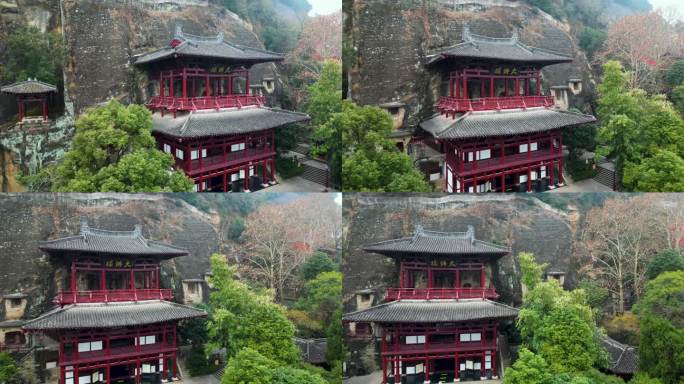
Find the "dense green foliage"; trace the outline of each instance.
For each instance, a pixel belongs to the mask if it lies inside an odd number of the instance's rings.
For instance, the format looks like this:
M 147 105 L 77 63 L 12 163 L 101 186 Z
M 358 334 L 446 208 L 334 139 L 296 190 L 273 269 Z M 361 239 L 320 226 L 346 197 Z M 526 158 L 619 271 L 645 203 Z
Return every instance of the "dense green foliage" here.
M 304 281 L 314 280 L 321 272 L 329 272 L 337 270 L 338 268 L 337 264 L 324 252 L 317 251 L 304 262 L 299 268 L 299 272 L 300 278 Z
M 603 81 L 599 87 L 598 114 L 602 122 L 598 137 L 599 146 L 598 153 L 614 159 L 618 179 L 626 191 L 664 191 L 681 190 L 684 186 L 680 180 L 684 179 L 684 121 L 669 103 L 660 96 L 649 97 L 641 90 L 628 91 L 626 87 L 627 76 L 618 62 L 612 61 L 604 65 Z
M 642 372 L 638 372 L 629 383 L 632 384 L 663 384 L 663 383 L 660 379 L 650 377 L 647 373 Z
M 54 85 L 62 83 L 61 71 L 64 52 L 62 36 L 58 33 L 43 33 L 35 26 L 22 25 L 13 30 L 7 38 L 6 43 L 6 50 L 3 55 L 4 67 L 0 68 L 1 79 L 7 82 L 21 81 L 32 78 Z
M 305 295 L 296 303 L 295 308 L 306 311 L 311 318 L 324 325 L 329 324 L 332 314 L 341 306 L 342 284 L 342 274 L 337 271 L 330 271 L 321 273 L 311 280 L 306 282 L 305 291 Z
M 566 162 L 566 169 L 573 181 L 577 182 L 583 180 L 592 178 L 596 176 L 598 172 L 593 166 L 593 163 L 588 163 L 582 160 L 573 159 Z
M 280 367 L 272 370 L 272 384 L 327 384 L 327 382 L 320 376 L 306 370 L 289 367 Z
M 684 257 L 678 250 L 672 249 L 668 249 L 657 254 L 650 262 L 647 267 L 646 274 L 647 279 L 652 280 L 659 276 L 662 273 L 670 271 L 684 271 Z
M 625 312 L 624 314 L 615 316 L 607 322 L 606 326 L 605 326 L 608 336 L 622 343 L 630 345 L 639 345 L 639 326 L 638 319 L 632 312 Z
M 343 157 L 342 172 L 343 187 L 345 191 L 406 192 L 427 192 L 431 189 L 421 173 L 414 167 L 411 158 L 406 154 L 398 150 L 392 141 L 387 138 L 392 129 L 392 120 L 387 112 L 377 107 L 365 106 L 361 107 L 347 101 L 343 101 L 342 112 L 333 115 L 326 127 L 333 132 L 341 132 L 341 141 Z
M 304 167 L 296 160 L 292 158 L 288 158 L 277 156 L 276 161 L 276 168 L 278 171 L 278 173 L 282 179 L 286 179 L 301 175 L 304 171 Z
M 229 361 L 221 382 L 223 384 L 271 384 L 273 379 L 273 371 L 277 368 L 278 364 L 264 356 L 252 348 L 246 347 L 233 356 Z
M 674 107 L 680 114 L 684 116 L 684 83 L 683 85 L 679 85 L 673 88 L 670 97 L 672 101 Z
M 671 89 L 684 83 L 684 60 L 677 60 L 668 70 L 666 76 L 666 83 Z
M 647 284 L 644 295 L 636 307 L 640 325 L 640 368 L 653 377 L 661 379 L 664 384 L 676 384 L 684 381 L 684 328 L 684 271 L 676 271 L 674 272 L 664 272 Z
M 540 356 L 535 354 L 525 347 L 521 347 L 518 358 L 511 368 L 507 368 L 504 377 L 503 384 L 547 384 L 551 382 L 552 375 L 546 361 Z
M 10 354 L 4 352 L 0 352 L 0 383 L 12 383 L 16 380 L 18 380 L 18 369 L 14 360 Z
M 311 151 L 314 156 L 321 156 L 327 158 L 331 171 L 331 182 L 336 188 L 340 188 L 341 180 L 340 168 L 342 160 L 341 156 L 340 133 L 333 125 L 328 124 L 333 115 L 341 112 L 342 104 L 342 70 L 340 61 L 329 60 L 324 63 L 319 80 L 308 88 L 309 96 L 307 103 L 307 111 L 311 117 L 314 130 L 311 137 L 312 145 Z
M 182 172 L 170 170 L 174 161 L 171 156 L 156 149 L 154 139 L 151 134 L 152 122 L 150 113 L 144 106 L 132 105 L 125 107 L 116 101 L 112 101 L 106 105 L 90 109 L 76 120 L 76 132 L 69 150 L 60 163 L 43 169 L 36 179 L 43 179 L 38 182 L 31 181 L 32 185 L 51 189 L 56 192 L 183 192 L 192 190 L 192 182 Z
M 250 348 L 278 364 L 289 365 L 300 363 L 299 351 L 293 340 L 295 333 L 294 327 L 285 315 L 284 308 L 274 303 L 272 297 L 258 294 L 251 291 L 245 284 L 235 280 L 233 268 L 228 266 L 224 256 L 218 255 L 213 255 L 211 260 L 212 264 L 212 274 L 211 281 L 214 287 L 210 299 L 211 316 L 208 322 L 209 341 L 206 347 L 207 353 L 225 347 L 230 360 L 245 348 Z
M 607 37 L 607 33 L 605 30 L 596 28 L 589 27 L 585 27 L 582 31 L 579 38 L 579 43 L 581 48 L 585 50 L 589 58 L 593 58 L 594 54 L 602 49 L 604 44 Z
M 596 340 L 597 330 L 594 322 L 593 313 L 582 290 L 564 291 L 555 278 L 541 283 L 541 273 L 543 266 L 537 265 L 530 254 L 520 253 L 519 258 L 522 274 L 522 280 L 529 289 L 523 299 L 523 305 L 519 313 L 517 324 L 524 346 L 541 356 L 548 365 L 550 370 L 555 373 L 587 371 L 602 363 L 605 357 Z

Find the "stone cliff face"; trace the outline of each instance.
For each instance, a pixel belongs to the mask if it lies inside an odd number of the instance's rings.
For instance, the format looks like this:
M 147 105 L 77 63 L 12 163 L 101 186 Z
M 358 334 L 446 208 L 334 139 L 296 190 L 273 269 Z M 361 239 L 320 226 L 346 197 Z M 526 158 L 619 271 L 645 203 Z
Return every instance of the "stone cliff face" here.
M 357 310 L 355 291 L 370 289 L 374 294 L 374 305 L 382 300 L 387 287 L 398 287 L 397 267 L 391 259 L 384 256 L 363 252 L 362 245 L 412 235 L 417 224 L 422 224 L 425 229 L 449 232 L 465 231 L 468 225 L 474 226 L 476 238 L 509 246 L 513 251 L 498 261 L 492 272 L 494 284 L 500 296 L 500 301 L 517 306 L 521 304 L 520 270 L 514 255 L 520 252 L 532 252 L 538 262 L 550 264 L 547 270 L 566 272 L 565 288 L 574 288 L 577 278 L 573 250 L 577 212 L 567 212 L 559 211 L 531 196 L 495 195 L 467 196 L 375 195 L 351 195 L 344 196 L 343 208 L 346 241 L 342 268 L 344 276 L 343 303 L 346 312 Z M 350 344 L 354 369 L 358 374 L 373 369 L 371 356 L 374 347 L 366 343 L 355 342 Z
M 434 105 L 440 96 L 442 85 L 440 72 L 424 67 L 426 54 L 434 49 L 460 43 L 463 24 L 468 23 L 473 33 L 493 37 L 510 37 L 515 31 L 519 31 L 521 41 L 530 46 L 542 48 L 575 57 L 574 63 L 550 66 L 543 71 L 543 84 L 546 94 L 550 86 L 566 85 L 570 78 L 582 79 L 584 86 L 583 93 L 571 101 L 571 105 L 590 112 L 588 103 L 594 92 L 593 79 L 585 56 L 572 35 L 571 26 L 525 4 L 515 1 L 481 0 L 477 1 L 373 0 L 353 0 L 350 14 L 352 42 L 355 58 L 348 70 L 350 96 L 357 103 L 375 105 L 397 100 L 406 104 L 405 127 L 413 127 L 420 121 L 432 115 Z
M 0 229 L 0 295 L 18 292 L 28 294 L 28 305 L 25 317 L 32 318 L 52 307 L 51 300 L 68 273 L 68 268 L 58 260 L 50 260 L 37 248 L 40 241 L 78 234 L 80 218 L 87 218 L 93 227 L 114 230 L 130 230 L 137 224 L 142 224 L 145 237 L 188 249 L 192 255 L 164 262 L 162 270 L 162 284 L 167 287 L 173 287 L 177 296 L 181 293 L 181 279 L 200 278 L 210 269 L 209 256 L 218 250 L 218 236 L 214 225 L 217 221 L 216 217 L 203 213 L 172 195 L 113 195 L 101 194 L 91 195 L 19 194 L 15 195 L 0 195 L 0 216 L 5 224 Z M 4 306 L 0 306 L 0 319 L 4 319 Z

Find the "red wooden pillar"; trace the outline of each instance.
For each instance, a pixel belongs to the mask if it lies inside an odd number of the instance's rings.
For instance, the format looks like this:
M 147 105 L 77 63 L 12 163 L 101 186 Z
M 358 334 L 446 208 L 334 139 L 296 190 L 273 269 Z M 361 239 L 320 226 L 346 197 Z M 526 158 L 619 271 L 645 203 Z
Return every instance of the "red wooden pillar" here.
M 208 73 L 205 77 L 205 93 L 206 97 L 210 97 L 210 83 Z
M 495 93 L 494 86 L 495 80 L 494 76 L 491 76 L 490 79 L 490 93 L 489 97 L 493 98 L 494 97 L 495 97 L 494 91 Z
M 485 271 L 484 264 L 481 264 L 480 270 L 481 268 L 480 279 L 480 288 L 484 288 L 485 286 Z
M 540 74 L 540 73 L 538 70 L 536 73 L 536 92 L 537 96 L 540 96 L 541 94 Z
M 249 165 L 248 165 L 246 167 L 245 165 L 245 170 L 244 187 L 245 191 L 249 191 Z
M 270 177 L 271 182 L 275 182 L 276 181 L 275 176 L 275 161 L 273 158 L 270 160 L 271 164 L 270 174 L 271 172 L 271 179 Z
M 464 99 L 468 99 L 467 84 L 467 74 L 466 76 L 465 71 L 464 69 L 463 80 L 463 97 Z
M 478 193 L 478 178 L 476 174 L 474 177 L 473 175 L 473 193 Z
M 263 166 L 262 173 L 263 175 L 262 184 L 266 184 L 268 183 L 267 178 L 267 160 L 264 160 L 262 163 L 262 168 Z
M 42 101 L 42 110 L 43 120 L 46 121 L 48 120 L 47 103 L 47 102 L 46 98 L 43 98 Z
M 248 95 L 249 95 L 250 89 L 250 77 L 249 70 L 246 70 L 245 73 L 245 86 L 246 88 L 244 93 Z
M 485 78 L 481 77 L 479 78 L 480 82 L 480 98 L 485 98 Z
M 169 79 L 170 84 L 169 88 L 170 88 L 169 92 L 169 96 L 173 98 L 174 96 L 175 98 L 174 81 L 175 79 L 173 73 L 171 73 L 171 75 Z
M 454 359 L 455 362 L 454 367 L 454 375 L 455 373 L 454 379 L 454 381 L 455 383 L 458 378 L 459 380 L 459 367 L 460 369 L 459 362 L 459 358 L 458 353 L 456 353 Z
M 187 98 L 187 79 L 186 70 L 185 67 L 182 71 L 182 96 L 183 98 Z
M 486 357 L 486 352 L 482 352 L 481 363 L 481 377 L 486 377 L 485 363 Z M 484 339 L 484 333 L 481 338 L 483 341 Z
M 460 77 L 457 72 L 457 75 L 455 79 L 455 90 L 454 97 L 458 99 L 458 98 L 462 98 L 460 96 Z
M 531 169 L 528 165 L 527 172 L 527 182 L 528 186 L 527 191 L 530 192 L 532 191 L 531 184 Z
M 398 354 L 395 358 L 394 366 L 395 378 L 395 383 L 400 384 L 401 382 L 401 374 L 400 361 L 400 357 Z
M 22 122 L 25 115 L 25 106 L 24 101 L 20 99 L 19 102 L 19 121 Z
M 519 96 L 519 80 L 520 80 L 517 76 L 515 79 L 515 89 L 514 96 Z
M 428 267 L 427 272 L 428 278 L 427 276 L 428 282 L 427 280 L 428 287 L 427 285 L 428 290 L 432 288 L 433 286 L 433 272 L 431 267 Z
M 76 290 L 76 270 L 75 261 L 72 261 L 71 272 L 71 289 L 74 296 L 75 298 Z
M 424 382 L 426 383 L 430 383 L 430 370 L 429 366 L 430 362 L 429 357 L 426 356 L 425 361 L 425 375 Z
M 549 182 L 549 186 L 554 186 L 554 176 L 555 162 L 551 162 L 550 164 L 549 171 L 549 176 L 550 180 Z
M 559 184 L 564 184 L 563 169 L 563 162 L 562 157 L 559 161 L 559 172 L 558 176 Z
M 139 357 L 136 361 L 136 365 L 135 380 L 136 384 L 140 384 L 141 370 L 141 363 Z
M 505 192 L 506 191 L 505 182 L 505 173 L 502 173 L 501 178 L 501 192 Z
M 382 356 L 381 361 L 381 368 L 383 373 L 382 380 L 382 384 L 386 384 L 387 382 L 386 360 L 386 357 L 384 356 Z M 383 340 L 384 342 L 384 339 Z
M 531 79 L 532 78 L 528 77 L 525 79 L 526 87 L 526 91 L 525 95 L 528 96 L 530 96 L 530 87 Z
M 163 71 L 160 71 L 159 76 L 159 94 L 160 98 L 163 98 L 164 96 L 164 84 Z
M 101 270 L 100 279 L 100 290 L 104 291 L 105 289 L 106 291 L 106 286 L 105 275 L 106 277 L 105 270 L 103 269 Z
M 107 365 L 105 368 L 105 382 L 106 384 L 110 384 L 111 382 L 111 366 L 112 365 L 108 364 Z

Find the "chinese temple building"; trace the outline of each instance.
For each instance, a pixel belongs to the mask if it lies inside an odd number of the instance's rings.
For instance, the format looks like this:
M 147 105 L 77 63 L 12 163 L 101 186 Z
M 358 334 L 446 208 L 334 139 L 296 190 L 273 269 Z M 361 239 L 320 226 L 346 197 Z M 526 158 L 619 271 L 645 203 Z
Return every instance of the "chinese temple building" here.
M 1 87 L 0 92 L 13 95 L 15 96 L 18 104 L 18 120 L 20 124 L 26 120 L 44 122 L 48 122 L 48 98 L 51 93 L 56 93 L 58 89 L 54 86 L 34 79 L 28 79 L 28 80 Z M 32 105 L 40 104 L 41 116 L 27 116 L 27 105 Z
M 309 121 L 309 116 L 305 114 L 266 107 L 264 95 L 251 93 L 254 88 L 250 83 L 250 68 L 256 64 L 282 61 L 284 56 L 271 52 L 243 46 L 225 41 L 222 33 L 212 37 L 205 37 L 186 34 L 177 26 L 175 35 L 167 47 L 139 56 L 134 63 L 148 72 L 153 94 L 146 104 L 153 112 L 153 133 L 160 149 L 174 157 L 176 166 L 195 182 L 195 191 L 248 191 L 265 187 L 276 183 L 275 159 L 276 155 L 275 130 L 289 124 Z
M 190 254 L 186 250 L 144 238 L 139 225 L 132 231 L 110 231 L 92 228 L 82 221 L 80 234 L 40 243 L 39 248 L 52 259 L 69 268 L 69 277 L 54 300 L 55 309 L 23 324 L 23 331 L 47 336 L 59 343 L 59 384 L 100 383 L 160 383 L 179 379 L 177 360 L 177 325 L 182 320 L 207 316 L 204 311 L 172 302 L 173 294 L 172 289 L 162 289 L 160 282 L 161 261 Z
M 499 258 L 509 253 L 508 248 L 475 239 L 473 227 L 469 227 L 467 232 L 449 233 L 429 231 L 418 225 L 413 236 L 390 240 L 364 246 L 365 251 L 393 258 L 397 266 L 399 287 L 388 289 L 382 304 L 343 315 L 350 339 L 371 339 L 375 336 L 379 338 L 383 383 L 442 383 L 497 378 L 501 373 L 499 354 L 499 322 L 511 320 L 517 316 L 517 309 L 494 301 L 498 296 L 492 282 L 492 267 Z
M 465 26 L 460 44 L 441 49 L 428 57 L 427 66 L 441 74 L 446 93 L 436 105 L 437 115 L 419 124 L 422 134 L 416 140 L 444 155 L 442 175 L 445 179 L 444 191 L 456 193 L 475 192 L 541 191 L 564 185 L 562 133 L 564 129 L 596 121 L 593 116 L 565 111 L 559 107 L 561 101 L 564 106 L 568 102 L 542 94 L 541 70 L 546 66 L 572 62 L 573 58 L 521 44 L 516 33 L 510 38 L 493 38 L 471 34 L 469 27 Z M 581 92 L 581 85 L 575 78 L 572 90 Z

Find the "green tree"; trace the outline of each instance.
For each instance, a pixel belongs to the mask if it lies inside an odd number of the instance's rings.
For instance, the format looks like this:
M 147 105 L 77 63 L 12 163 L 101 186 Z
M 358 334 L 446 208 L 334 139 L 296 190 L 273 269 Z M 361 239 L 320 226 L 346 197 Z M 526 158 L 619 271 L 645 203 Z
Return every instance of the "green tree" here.
M 330 258 L 326 253 L 317 251 L 302 264 L 299 268 L 299 272 L 300 278 L 304 281 L 308 281 L 317 277 L 320 273 L 334 271 L 338 269 L 337 264 L 333 261 Z
M 232 357 L 229 361 L 221 382 L 223 384 L 271 384 L 273 381 L 273 370 L 278 367 L 278 364 L 272 360 L 262 355 L 257 351 L 251 348 L 247 347 L 239 351 L 234 357 Z
M 585 27 L 580 35 L 579 43 L 581 48 L 585 50 L 589 58 L 593 57 L 595 53 L 601 50 L 607 38 L 607 33 L 605 30 L 589 27 Z
M 305 289 L 306 295 L 295 304 L 295 308 L 306 310 L 310 317 L 318 321 L 323 325 L 328 325 L 334 312 L 341 307 L 342 283 L 342 274 L 337 271 L 321 272 L 316 278 L 307 282 Z
M 324 125 L 330 118 L 333 114 L 341 112 L 342 104 L 342 93 L 341 89 L 342 81 L 342 73 L 341 62 L 334 60 L 326 60 L 323 65 L 320 77 L 317 81 L 308 88 L 309 94 L 306 110 L 312 119 L 312 124 L 317 127 Z
M 540 356 L 535 354 L 523 346 L 519 352 L 519 356 L 515 363 L 510 367 L 506 369 L 504 376 L 503 384 L 549 384 L 552 378 L 552 374 L 549 367 L 544 359 Z
M 300 360 L 299 350 L 293 340 L 295 333 L 294 326 L 287 318 L 283 307 L 274 303 L 272 296 L 254 293 L 243 283 L 235 280 L 233 267 L 229 267 L 224 256 L 215 254 L 211 257 L 212 271 L 211 281 L 214 289 L 210 296 L 210 310 L 211 316 L 208 322 L 209 341 L 206 347 L 207 353 L 218 349 L 226 348 L 229 358 L 235 356 L 240 351 L 246 348 L 250 348 L 267 358 L 281 364 L 297 364 Z
M 404 153 L 399 151 L 388 136 L 392 129 L 392 120 L 387 112 L 377 107 L 365 106 L 361 107 L 344 100 L 342 112 L 334 115 L 326 126 L 332 131 L 341 132 L 341 140 L 343 157 L 342 168 L 342 176 L 344 191 L 379 192 L 427 192 L 432 190 L 423 176 L 414 166 L 410 157 Z
M 684 257 L 678 250 L 672 249 L 667 249 L 657 254 L 650 262 L 647 267 L 646 276 L 648 280 L 652 280 L 664 272 L 673 271 L 684 271 Z
M 19 372 L 14 359 L 9 354 L 4 352 L 0 352 L 0 383 L 11 383 L 18 379 Z
M 331 366 L 334 366 L 335 362 L 339 362 L 341 364 L 345 357 L 346 353 L 345 342 L 343 333 L 342 312 L 341 304 L 340 308 L 336 309 L 331 318 L 328 328 L 326 332 L 327 344 L 326 359 Z
M 684 115 L 684 84 L 677 86 L 673 88 L 671 95 L 672 102 L 674 107 L 680 115 Z
M 235 241 L 239 241 L 240 238 L 245 228 L 245 224 L 243 218 L 237 217 L 231 221 L 230 225 L 228 229 L 228 236 L 231 240 Z
M 306 370 L 290 367 L 280 367 L 272 370 L 272 384 L 328 384 L 322 377 Z
M 591 308 L 587 303 L 583 290 L 565 291 L 555 279 L 544 282 L 540 281 L 543 267 L 536 264 L 526 252 L 519 255 L 523 277 L 532 287 L 523 298 L 523 304 L 518 316 L 517 325 L 524 345 L 542 357 L 554 373 L 586 371 L 603 362 L 605 357 L 598 344 L 596 336 L 598 332 L 596 328 Z
M 660 379 L 650 377 L 647 373 L 642 372 L 638 372 L 629 383 L 632 384 L 663 384 L 663 383 Z
M 171 156 L 155 149 L 155 141 L 151 134 L 152 121 L 150 112 L 144 106 L 132 105 L 125 107 L 116 101 L 111 101 L 107 105 L 90 109 L 76 120 L 76 131 L 70 150 L 52 172 L 52 190 L 58 192 L 177 192 L 190 191 L 193 183 L 180 171 L 170 171 L 173 161 Z
M 36 78 L 41 81 L 53 84 L 58 84 L 62 82 L 61 70 L 64 53 L 62 36 L 58 33 L 43 33 L 36 27 L 25 25 L 20 25 L 11 32 L 6 41 L 7 50 L 3 56 L 5 62 L 4 71 L 2 78 L 8 82 L 22 81 L 31 78 Z
M 521 282 L 530 290 L 534 289 L 538 284 L 542 282 L 542 274 L 547 265 L 545 264 L 540 265 L 536 263 L 533 254 L 525 252 L 518 253 L 518 260 L 521 270 Z
M 629 190 L 655 192 L 679 192 L 684 190 L 684 160 L 675 153 L 667 150 L 657 150 L 654 156 L 645 159 L 639 164 L 628 163 L 625 168 L 623 184 L 631 189 Z
M 640 330 L 640 345 L 639 352 L 641 369 L 653 377 L 661 379 L 665 384 L 675 384 L 684 381 L 684 328 L 684 271 L 673 271 L 663 273 L 647 284 L 644 296 L 637 305 L 635 309 L 639 318 Z
M 678 60 L 668 69 L 666 77 L 666 83 L 668 87 L 673 88 L 681 85 L 684 81 L 684 60 Z

